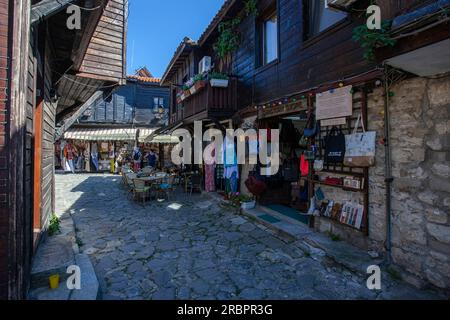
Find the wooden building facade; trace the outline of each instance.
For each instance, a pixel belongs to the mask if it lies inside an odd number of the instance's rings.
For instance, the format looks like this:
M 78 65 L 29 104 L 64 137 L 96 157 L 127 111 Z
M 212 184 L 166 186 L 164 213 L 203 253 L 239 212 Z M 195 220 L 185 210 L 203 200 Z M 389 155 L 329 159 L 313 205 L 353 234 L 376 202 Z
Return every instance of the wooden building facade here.
M 126 85 L 122 86 L 113 92 L 107 100 L 101 97 L 89 106 L 78 120 L 78 125 L 99 125 L 146 126 L 156 128 L 168 125 L 169 88 L 160 86 L 160 79 L 152 77 L 147 77 L 135 75 L 128 76 Z
M 0 299 L 20 299 L 26 296 L 33 253 L 46 234 L 50 218 L 54 211 L 54 144 L 56 123 L 71 116 L 98 91 L 108 90 L 125 82 L 125 57 L 127 2 L 122 0 L 97 1 L 12 1 L 6 0 L 1 2 L 0 40 L 1 54 L 3 124 L 1 151 L 1 183 L 0 258 Z M 69 29 L 67 22 L 71 15 L 65 11 L 71 4 L 80 9 L 80 29 Z
M 446 72 L 450 72 L 448 61 L 450 30 L 448 26 L 449 1 L 375 1 L 381 10 L 382 21 L 392 21 L 388 36 L 396 41 L 394 46 L 382 45 L 374 48 L 373 59 L 367 59 L 364 48 L 353 38 L 355 29 L 367 24 L 366 10 L 371 1 L 348 1 L 274 0 L 259 0 L 255 12 L 245 12 L 247 1 L 227 0 L 197 42 L 186 38 L 178 48 L 161 82 L 171 86 L 170 129 L 189 125 L 196 120 L 219 123 L 229 119 L 235 129 L 247 121 L 255 122 L 255 128 L 273 128 L 295 115 L 305 123 L 309 114 L 316 114 L 316 97 L 351 86 L 353 112 L 340 127 L 346 134 L 351 132 L 360 113 L 366 128 L 377 132 L 377 161 L 375 167 L 350 170 L 341 166 L 326 166 L 322 173 L 311 171 L 305 179 L 309 188 L 308 203 L 319 187 L 328 195 L 364 205 L 364 218 L 360 228 L 354 228 L 323 216 L 313 218 L 310 225 L 320 231 L 330 232 L 359 247 L 379 252 L 396 265 L 405 279 L 418 286 L 429 284 L 448 289 L 450 280 L 445 273 L 450 243 L 443 234 L 450 232 L 448 210 L 449 183 L 442 180 L 444 171 L 435 171 L 428 166 L 442 166 L 435 161 L 444 161 L 449 167 L 448 122 L 442 123 L 437 118 L 448 118 L 449 90 Z M 212 72 L 222 71 L 237 82 L 235 86 L 230 86 L 225 90 L 237 90 L 230 95 L 237 96 L 236 104 L 228 103 L 229 110 L 237 110 L 233 115 L 208 113 L 208 100 L 202 100 L 199 94 L 183 99 L 178 97 L 185 92 L 187 81 L 199 73 L 198 63 L 206 56 L 212 57 Z M 221 59 L 215 47 L 225 26 L 239 18 L 233 30 L 239 37 L 237 48 Z M 340 186 L 331 186 L 318 179 L 325 175 L 341 177 L 351 176 L 362 178 L 364 186 L 357 192 L 351 192 Z M 286 203 L 291 194 L 290 183 L 286 185 L 270 189 L 269 203 L 278 200 Z M 310 139 L 310 145 L 318 146 L 329 133 L 331 127 L 323 126 L 316 139 Z M 427 103 L 441 106 L 434 111 L 421 110 Z M 400 110 L 406 110 L 420 116 L 408 120 Z M 431 192 L 437 192 L 438 196 L 432 201 L 423 197 Z M 416 131 L 409 127 L 412 123 L 429 129 Z M 438 214 L 440 219 L 425 214 L 426 210 Z M 430 119 L 424 124 L 421 114 L 429 114 Z M 418 176 L 412 172 L 413 168 L 425 173 Z M 241 168 L 245 180 L 249 169 Z M 405 204 L 405 197 L 410 197 L 411 201 Z M 408 99 L 408 94 L 416 98 Z

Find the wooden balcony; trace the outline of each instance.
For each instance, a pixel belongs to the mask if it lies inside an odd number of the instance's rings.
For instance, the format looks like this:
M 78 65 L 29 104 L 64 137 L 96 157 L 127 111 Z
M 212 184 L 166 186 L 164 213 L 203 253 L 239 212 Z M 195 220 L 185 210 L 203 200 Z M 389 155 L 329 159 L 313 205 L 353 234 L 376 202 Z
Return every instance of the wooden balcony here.
M 212 87 L 208 81 L 202 89 L 186 98 L 178 107 L 176 112 L 171 112 L 170 121 L 172 123 L 183 120 L 191 120 L 193 121 L 213 118 L 219 120 L 230 118 L 237 110 L 237 78 L 230 78 L 229 83 L 227 88 Z

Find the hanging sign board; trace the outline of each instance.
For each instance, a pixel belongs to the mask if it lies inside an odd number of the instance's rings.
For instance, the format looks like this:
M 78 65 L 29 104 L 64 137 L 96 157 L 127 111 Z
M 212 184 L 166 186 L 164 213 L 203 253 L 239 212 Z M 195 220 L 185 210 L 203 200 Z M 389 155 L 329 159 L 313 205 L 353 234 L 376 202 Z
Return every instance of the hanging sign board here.
M 317 120 L 321 120 L 339 118 L 351 116 L 353 112 L 352 107 L 352 86 L 343 87 L 335 89 L 321 93 L 316 95 L 316 114 Z

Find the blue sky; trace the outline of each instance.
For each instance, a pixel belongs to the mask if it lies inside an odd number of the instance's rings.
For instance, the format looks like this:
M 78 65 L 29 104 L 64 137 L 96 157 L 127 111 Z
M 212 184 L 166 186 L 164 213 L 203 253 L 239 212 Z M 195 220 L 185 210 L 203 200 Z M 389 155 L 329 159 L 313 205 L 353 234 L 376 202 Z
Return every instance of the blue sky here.
M 224 0 L 129 0 L 130 6 L 128 21 L 127 48 L 127 66 L 128 74 L 133 74 L 134 70 L 142 66 L 146 66 L 152 73 L 156 77 L 161 77 L 165 70 L 176 49 L 184 37 L 187 36 L 195 40 L 198 39 L 223 4 Z

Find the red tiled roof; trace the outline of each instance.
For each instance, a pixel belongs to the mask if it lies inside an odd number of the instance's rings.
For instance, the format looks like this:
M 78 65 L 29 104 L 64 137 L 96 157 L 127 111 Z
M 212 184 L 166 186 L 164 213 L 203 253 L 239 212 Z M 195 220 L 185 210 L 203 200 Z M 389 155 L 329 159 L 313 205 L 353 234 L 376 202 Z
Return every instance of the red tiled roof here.
M 152 83 L 159 84 L 161 80 L 160 78 L 150 77 L 146 77 L 135 75 L 131 75 L 127 76 L 127 79 L 132 80 L 136 80 L 140 82 L 148 83 Z

